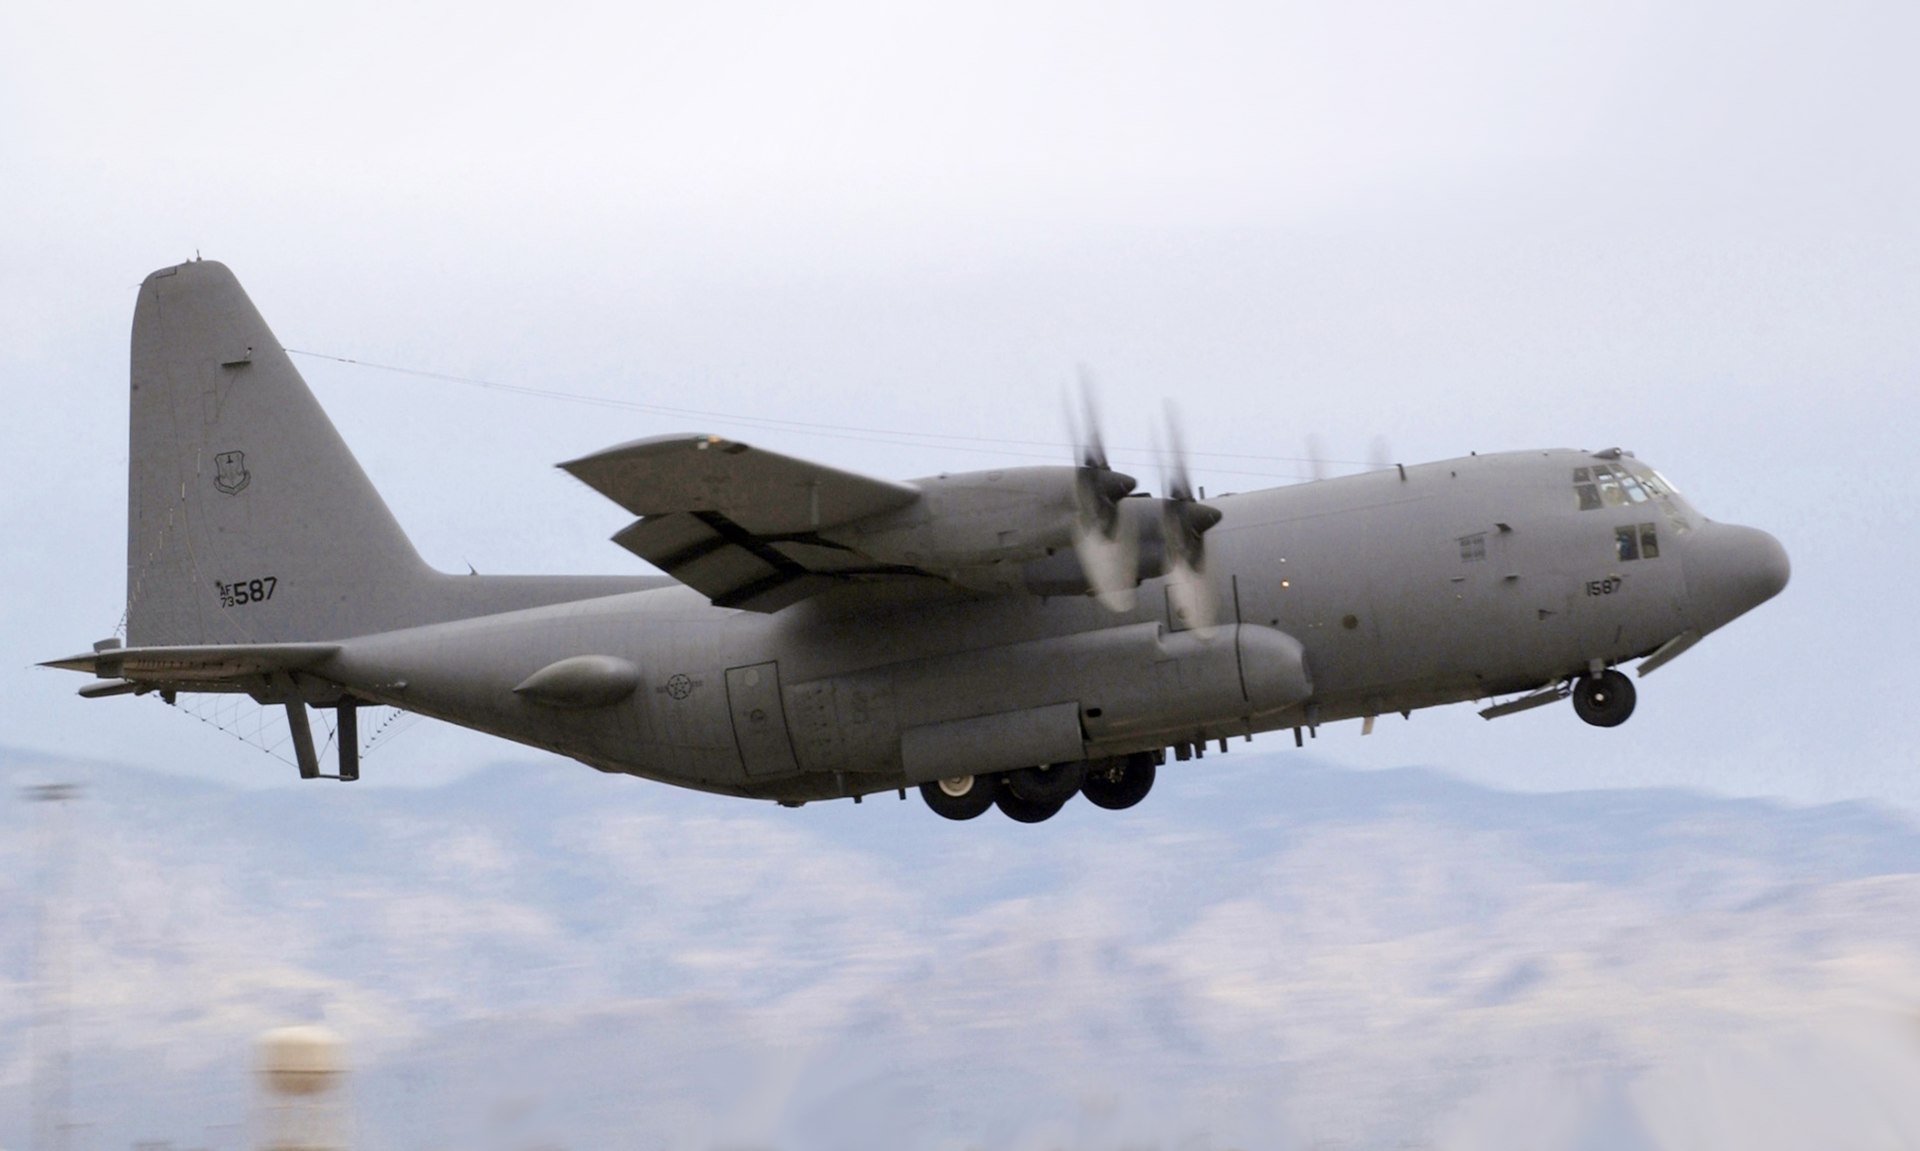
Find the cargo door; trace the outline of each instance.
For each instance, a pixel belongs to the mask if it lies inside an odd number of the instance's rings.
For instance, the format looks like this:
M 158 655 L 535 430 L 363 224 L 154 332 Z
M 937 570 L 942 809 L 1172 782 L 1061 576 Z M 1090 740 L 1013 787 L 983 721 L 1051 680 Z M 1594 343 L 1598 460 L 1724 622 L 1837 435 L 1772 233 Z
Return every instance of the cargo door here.
M 798 770 L 783 709 L 776 661 L 761 664 L 731 668 L 726 671 L 727 692 L 733 727 L 745 772 L 752 777 L 768 777 L 792 774 Z

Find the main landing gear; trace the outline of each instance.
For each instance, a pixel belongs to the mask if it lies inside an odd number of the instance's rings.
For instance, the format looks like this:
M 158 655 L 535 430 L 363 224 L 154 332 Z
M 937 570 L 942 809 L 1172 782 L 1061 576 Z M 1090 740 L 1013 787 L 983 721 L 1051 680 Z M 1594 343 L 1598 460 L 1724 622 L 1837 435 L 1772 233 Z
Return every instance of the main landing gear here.
M 1127 809 L 1144 799 L 1153 786 L 1159 756 L 1151 751 L 1085 762 L 1042 765 L 997 774 L 953 777 L 922 784 L 919 790 L 930 809 L 947 819 L 970 820 L 997 806 L 1005 816 L 1023 823 L 1039 823 L 1058 813 L 1075 794 L 1082 794 L 1096 806 L 1110 810 Z
M 927 805 L 939 815 L 952 820 L 969 820 L 977 817 L 993 806 L 1002 786 L 999 776 L 954 776 L 920 785 L 920 791 Z
M 1146 752 L 1119 759 L 1104 761 L 1088 773 L 1080 791 L 1093 804 L 1106 810 L 1122 810 L 1132 807 L 1144 799 L 1153 786 L 1156 775 L 1155 757 Z
M 1588 724 L 1600 727 L 1613 727 L 1624 723 L 1635 710 L 1636 691 L 1627 676 L 1615 669 L 1607 669 L 1597 676 L 1585 676 L 1575 681 L 1572 687 L 1572 700 L 1577 715 Z

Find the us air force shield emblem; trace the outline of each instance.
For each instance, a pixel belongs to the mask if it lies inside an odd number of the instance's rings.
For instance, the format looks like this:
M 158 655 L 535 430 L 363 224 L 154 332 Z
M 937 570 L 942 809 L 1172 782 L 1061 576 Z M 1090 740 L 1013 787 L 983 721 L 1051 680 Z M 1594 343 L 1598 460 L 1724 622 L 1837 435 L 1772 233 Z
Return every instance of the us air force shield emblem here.
M 217 454 L 214 458 L 216 469 L 214 484 L 220 492 L 230 495 L 234 495 L 245 489 L 250 481 L 250 473 L 245 466 L 244 451 L 229 451 Z

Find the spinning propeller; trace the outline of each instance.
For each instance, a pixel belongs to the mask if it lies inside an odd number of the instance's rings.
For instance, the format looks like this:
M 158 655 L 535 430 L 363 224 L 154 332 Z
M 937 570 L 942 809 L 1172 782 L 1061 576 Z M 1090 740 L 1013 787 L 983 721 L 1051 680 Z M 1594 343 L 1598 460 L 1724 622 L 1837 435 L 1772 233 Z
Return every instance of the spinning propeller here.
M 1175 409 L 1170 401 L 1166 409 L 1166 424 L 1170 442 L 1170 458 L 1163 456 L 1163 486 L 1166 494 L 1161 503 L 1162 532 L 1167 558 L 1167 584 L 1170 610 L 1178 622 L 1203 635 L 1210 633 L 1217 617 L 1218 603 L 1212 586 L 1205 578 L 1205 533 L 1222 519 L 1222 512 L 1196 498 L 1187 465 L 1183 441 Z
M 1092 592 L 1107 609 L 1121 613 L 1135 607 L 1135 590 L 1141 579 L 1139 519 L 1126 514 L 1120 503 L 1137 487 L 1134 478 L 1112 470 L 1104 447 L 1089 374 L 1082 367 L 1079 380 L 1080 418 L 1069 403 L 1068 415 L 1079 450 L 1075 487 L 1074 551 Z M 1163 455 L 1164 498 L 1158 502 L 1170 609 L 1181 624 L 1203 635 L 1211 631 L 1218 614 L 1217 597 L 1205 577 L 1205 533 L 1222 519 L 1222 512 L 1196 498 L 1175 413 L 1170 403 L 1165 417 L 1172 451 Z
M 1136 522 L 1121 513 L 1120 502 L 1136 488 L 1135 479 L 1110 468 L 1100 433 L 1090 377 L 1083 366 L 1080 373 L 1079 389 L 1085 423 L 1076 422 L 1070 405 L 1068 415 L 1080 451 L 1075 484 L 1075 520 L 1072 546 L 1096 598 L 1110 610 L 1118 612 L 1132 610 L 1138 578 L 1139 542 Z

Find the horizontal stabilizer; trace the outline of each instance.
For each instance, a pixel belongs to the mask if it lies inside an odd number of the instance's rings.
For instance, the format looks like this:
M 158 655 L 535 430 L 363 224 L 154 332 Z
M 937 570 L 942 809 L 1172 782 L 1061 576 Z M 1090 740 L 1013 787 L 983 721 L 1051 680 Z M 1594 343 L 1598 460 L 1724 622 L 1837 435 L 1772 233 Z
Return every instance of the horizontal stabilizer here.
M 250 645 L 205 645 L 111 648 L 46 662 L 40 666 L 91 673 L 99 677 L 136 683 L 153 682 L 175 683 L 216 682 L 241 677 L 309 669 L 335 654 L 340 646 L 329 642 Z
M 844 524 L 908 506 L 920 498 L 920 490 L 910 485 L 846 472 L 711 435 L 676 435 L 637 440 L 559 466 L 637 516 L 713 512 L 755 536 L 796 534 Z

